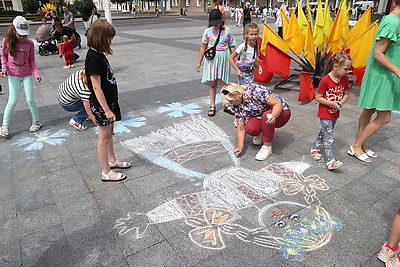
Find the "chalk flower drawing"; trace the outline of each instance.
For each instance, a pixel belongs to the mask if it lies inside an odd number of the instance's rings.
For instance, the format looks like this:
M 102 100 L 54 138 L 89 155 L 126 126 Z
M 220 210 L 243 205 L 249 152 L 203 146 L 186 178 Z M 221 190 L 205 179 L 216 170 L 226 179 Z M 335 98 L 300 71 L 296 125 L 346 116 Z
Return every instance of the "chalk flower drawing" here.
M 317 175 L 314 174 L 306 177 L 302 175 L 298 175 L 293 179 L 289 179 L 278 182 L 278 187 L 287 195 L 295 195 L 301 192 L 305 194 L 304 198 L 308 204 L 314 203 L 314 199 L 319 202 L 319 200 L 316 195 L 316 190 L 330 190 L 324 179 L 321 178 Z
M 131 113 L 132 114 L 126 114 L 128 115 L 122 117 L 121 121 L 118 121 L 114 122 L 114 133 L 131 133 L 131 129 L 128 127 L 131 127 L 138 128 L 143 126 L 146 125 L 146 118 L 144 117 L 135 117 L 135 115 Z M 98 131 L 97 127 L 93 128 L 96 133 L 98 135 Z
M 202 219 L 195 217 L 190 217 L 186 218 L 185 222 L 189 225 L 196 228 L 189 233 L 190 239 L 195 243 L 202 247 L 206 248 L 215 249 L 222 249 L 226 247 L 226 246 L 221 233 L 223 231 L 222 226 L 234 220 L 237 216 L 237 214 L 226 210 L 220 209 L 214 209 L 210 208 L 205 210 L 203 216 L 205 217 Z
M 68 131 L 64 130 L 61 130 L 56 132 L 52 134 L 50 134 L 50 130 L 44 130 L 46 131 L 37 132 L 33 134 L 37 137 L 25 137 L 21 138 L 12 144 L 19 146 L 23 146 L 28 145 L 22 150 L 26 151 L 41 150 L 44 146 L 45 144 L 52 145 L 57 145 L 62 144 L 65 140 L 65 139 L 61 137 L 65 137 L 69 135 Z
M 158 108 L 158 113 L 170 112 L 166 115 L 173 118 L 182 117 L 183 117 L 184 113 L 191 114 L 191 115 L 200 113 L 202 108 L 198 105 L 194 103 L 192 103 L 185 105 L 179 102 L 173 102 L 175 103 L 168 104 L 167 103 L 168 107 L 162 107 Z

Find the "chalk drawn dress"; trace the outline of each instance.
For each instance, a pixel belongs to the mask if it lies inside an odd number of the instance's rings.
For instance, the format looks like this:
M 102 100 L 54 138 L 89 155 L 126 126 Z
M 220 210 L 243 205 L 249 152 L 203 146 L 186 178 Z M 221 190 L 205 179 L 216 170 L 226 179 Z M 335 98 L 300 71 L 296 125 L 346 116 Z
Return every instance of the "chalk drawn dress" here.
M 391 42 L 385 52 L 386 57 L 394 64 L 400 68 L 400 19 L 397 15 L 391 14 L 383 18 L 378 28 L 374 43 L 371 49 L 368 60 L 366 70 L 361 87 L 358 106 L 368 109 L 374 109 L 383 111 L 388 110 L 400 110 L 400 80 L 396 75 L 380 65 L 372 56 L 376 45 L 376 42 L 384 38 L 391 40 Z

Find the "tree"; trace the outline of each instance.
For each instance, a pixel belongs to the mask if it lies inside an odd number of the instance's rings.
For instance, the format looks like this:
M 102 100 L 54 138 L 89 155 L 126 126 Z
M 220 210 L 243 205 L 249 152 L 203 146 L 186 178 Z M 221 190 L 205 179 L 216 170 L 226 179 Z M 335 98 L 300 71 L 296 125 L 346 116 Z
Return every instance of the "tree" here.
M 39 6 L 38 0 L 23 0 L 22 2 L 23 10 L 27 13 L 32 14 L 36 14 L 38 10 Z

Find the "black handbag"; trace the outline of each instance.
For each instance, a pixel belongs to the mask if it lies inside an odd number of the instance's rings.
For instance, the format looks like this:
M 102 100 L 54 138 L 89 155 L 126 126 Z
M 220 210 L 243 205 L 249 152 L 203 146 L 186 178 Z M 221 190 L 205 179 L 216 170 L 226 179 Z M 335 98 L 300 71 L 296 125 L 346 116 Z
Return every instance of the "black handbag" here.
M 207 60 L 211 60 L 215 57 L 216 53 L 216 46 L 218 45 L 221 31 L 221 30 L 220 28 L 218 36 L 214 45 L 214 46 L 211 47 L 207 49 L 206 50 L 204 54 L 204 55 Z

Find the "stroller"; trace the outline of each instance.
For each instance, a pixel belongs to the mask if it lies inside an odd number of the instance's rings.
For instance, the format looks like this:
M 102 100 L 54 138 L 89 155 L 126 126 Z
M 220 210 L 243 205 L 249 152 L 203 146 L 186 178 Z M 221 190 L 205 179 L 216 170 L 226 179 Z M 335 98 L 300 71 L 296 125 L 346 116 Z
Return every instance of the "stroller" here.
M 54 54 L 58 53 L 58 49 L 56 45 L 56 41 L 53 37 L 53 34 L 50 29 L 49 25 L 45 24 L 43 24 L 37 29 L 36 34 L 36 40 L 39 44 L 40 42 L 39 49 L 39 55 L 44 56 L 48 56 L 50 52 L 51 53 Z

